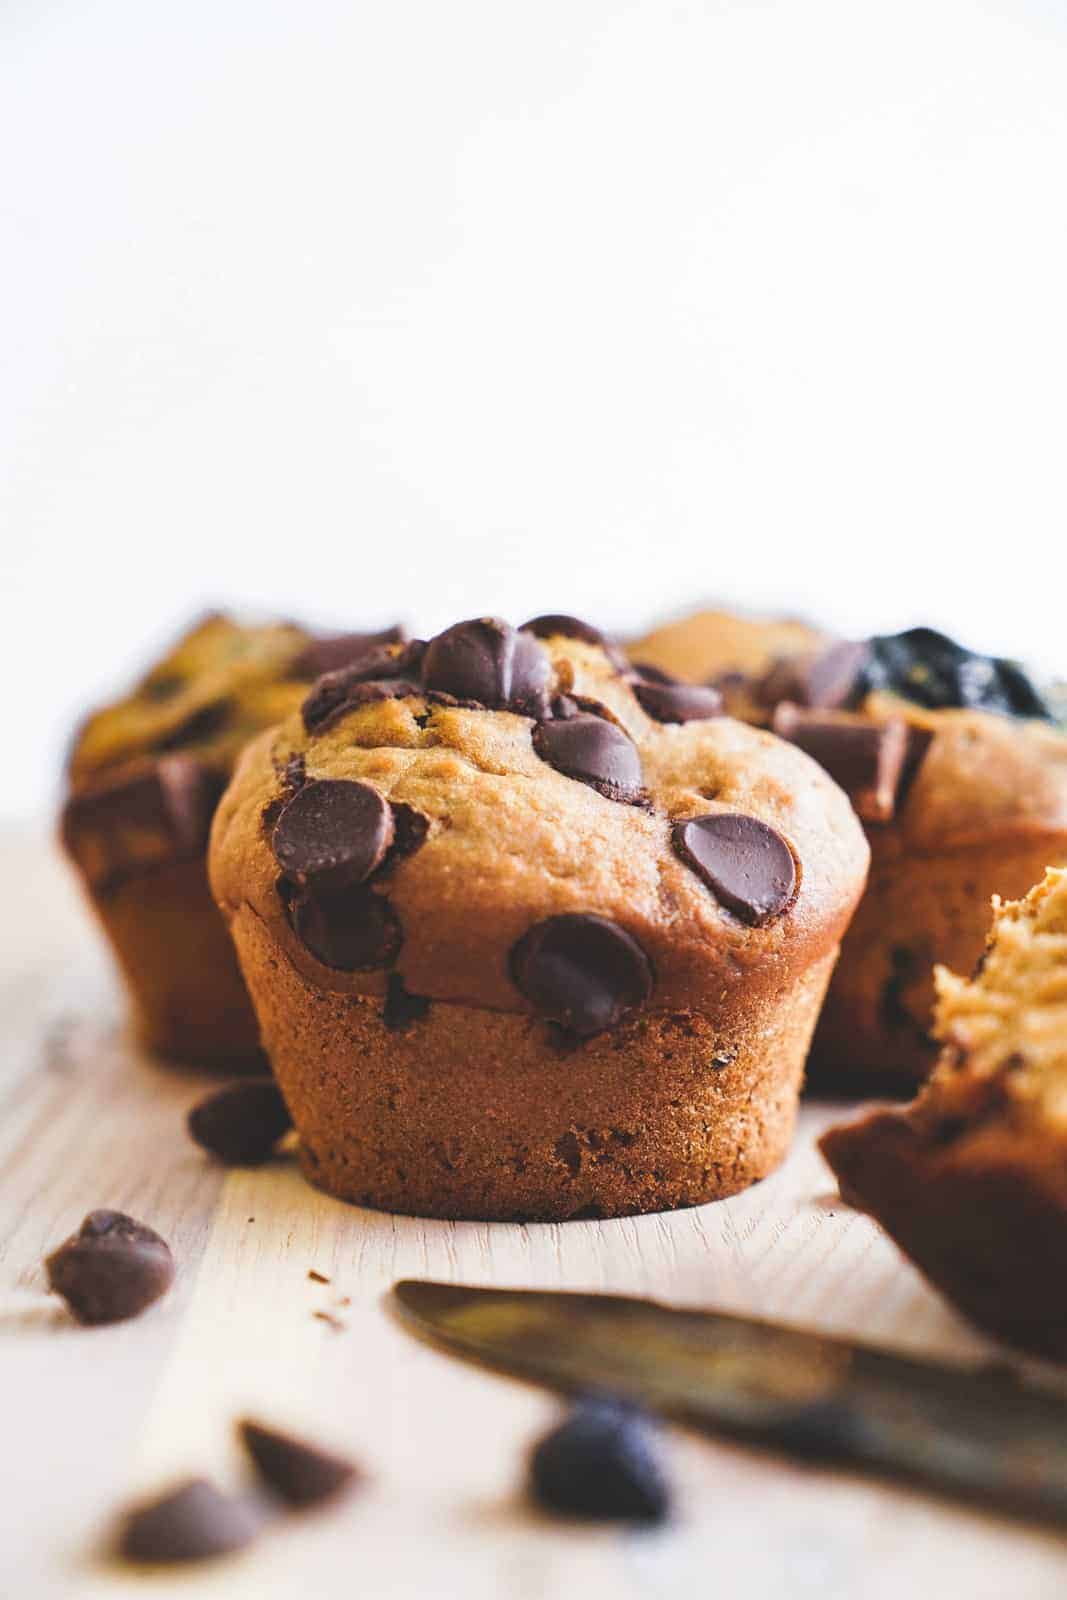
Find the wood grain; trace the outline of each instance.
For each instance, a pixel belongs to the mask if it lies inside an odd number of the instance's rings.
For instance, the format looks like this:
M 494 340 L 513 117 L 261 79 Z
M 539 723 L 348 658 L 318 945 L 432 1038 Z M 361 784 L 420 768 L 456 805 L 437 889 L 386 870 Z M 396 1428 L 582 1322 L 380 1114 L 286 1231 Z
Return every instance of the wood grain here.
M 683 1510 L 675 1530 L 642 1537 L 557 1524 L 530 1512 L 521 1499 L 524 1451 L 556 1411 L 550 1395 L 467 1367 L 411 1340 L 387 1314 L 382 1298 L 396 1277 L 421 1275 L 483 1283 L 615 1290 L 778 1317 L 938 1355 L 997 1353 L 955 1318 L 869 1222 L 842 1207 L 812 1139 L 842 1107 L 808 1103 L 794 1153 L 781 1173 L 737 1199 L 674 1215 L 550 1226 L 450 1224 L 372 1213 L 334 1202 L 306 1186 L 289 1159 L 257 1171 L 222 1173 L 184 1138 L 183 1115 L 207 1081 L 145 1060 L 122 1034 L 121 1005 L 102 950 L 61 865 L 43 842 L 11 836 L 0 843 L 9 903 L 20 908 L 2 932 L 4 1045 L 0 1091 L 0 1376 L 5 1430 L 0 1507 L 0 1595 L 174 1593 L 272 1599 L 276 1596 L 485 1597 L 725 1595 L 877 1600 L 939 1592 L 979 1600 L 1045 1600 L 1067 1587 L 1067 1546 L 1055 1536 L 855 1478 L 804 1467 L 671 1429 L 668 1450 Z M 367 1485 L 338 1508 L 284 1522 L 247 1555 L 193 1573 L 146 1578 L 115 1569 L 100 1556 L 116 1506 L 187 1471 L 240 1481 L 232 1421 L 247 1412 L 355 1454 L 368 1471 Z M 95 1205 L 128 1209 L 170 1239 L 180 1270 L 172 1296 L 138 1321 L 110 1329 L 80 1330 L 45 1292 L 40 1260 Z

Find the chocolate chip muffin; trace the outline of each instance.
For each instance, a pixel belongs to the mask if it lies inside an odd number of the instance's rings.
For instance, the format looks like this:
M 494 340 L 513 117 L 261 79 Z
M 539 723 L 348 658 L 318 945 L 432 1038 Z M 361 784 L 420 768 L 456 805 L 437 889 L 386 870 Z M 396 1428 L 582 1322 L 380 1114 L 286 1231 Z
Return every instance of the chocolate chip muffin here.
M 939 968 L 936 1034 L 945 1044 L 929 1082 L 908 1109 L 876 1112 L 854 1126 L 831 1129 L 821 1146 L 848 1201 L 873 1215 L 938 1288 L 978 1325 L 1029 1351 L 1067 1360 L 1067 872 L 1053 869 L 1022 901 L 995 906 L 993 930 L 979 970 L 971 982 Z
M 320 680 L 297 713 L 248 748 L 214 819 L 210 857 L 213 890 L 231 929 L 275 1074 L 294 1116 L 307 1176 L 335 1195 L 377 1207 L 442 1217 L 553 1219 L 624 1214 L 703 1202 L 735 1192 L 775 1167 L 789 1142 L 805 1054 L 840 939 L 863 885 L 868 848 L 847 800 L 813 760 L 769 734 L 722 717 L 716 692 L 638 675 L 584 623 L 552 616 L 516 629 L 491 618 L 460 623 L 428 642 L 383 648 Z
M 872 855 L 868 889 L 846 936 L 812 1049 L 811 1077 L 853 1088 L 913 1087 L 927 1075 L 938 1051 L 930 1032 L 935 962 L 968 971 L 980 954 L 985 938 L 984 908 L 992 894 L 1020 896 L 1049 863 L 1067 862 L 1067 741 L 1056 721 L 1055 706 L 1014 662 L 979 655 L 927 627 L 865 641 L 825 640 L 820 648 L 796 648 L 728 687 L 727 699 L 733 713 L 775 732 L 809 752 L 848 793 L 867 829 Z
M 142 1042 L 165 1054 L 235 1068 L 260 1060 L 257 1025 L 234 958 L 232 944 L 209 894 L 205 856 L 211 818 L 239 752 L 251 737 L 298 706 L 317 675 L 339 665 L 370 641 L 396 638 L 399 634 L 317 636 L 287 622 L 247 628 L 220 614 L 197 623 L 124 699 L 91 715 L 77 732 L 69 763 L 69 792 L 60 824 L 63 844 L 81 877 L 126 978 Z

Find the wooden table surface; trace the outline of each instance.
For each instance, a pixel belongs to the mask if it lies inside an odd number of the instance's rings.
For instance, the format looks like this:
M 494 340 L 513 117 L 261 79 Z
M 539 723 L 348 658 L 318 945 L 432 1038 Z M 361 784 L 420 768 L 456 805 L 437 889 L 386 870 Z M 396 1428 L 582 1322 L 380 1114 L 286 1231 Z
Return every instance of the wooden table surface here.
M 0 1477 L 0 1596 L 170 1594 L 268 1599 L 284 1596 L 489 1600 L 699 1595 L 754 1600 L 890 1600 L 935 1594 L 981 1600 L 1028 1600 L 1067 1592 L 1067 1544 L 1055 1535 L 895 1489 L 670 1430 L 666 1443 L 681 1510 L 671 1531 L 640 1535 L 562 1524 L 530 1512 L 521 1499 L 524 1452 L 558 1409 L 550 1394 L 473 1369 L 409 1338 L 382 1308 L 385 1292 L 399 1276 L 649 1294 L 681 1304 L 750 1311 L 950 1358 L 994 1353 L 950 1312 L 868 1220 L 842 1206 L 812 1139 L 842 1107 L 807 1103 L 792 1158 L 778 1175 L 733 1200 L 685 1212 L 619 1221 L 526 1226 L 434 1223 L 350 1208 L 307 1187 L 291 1161 L 227 1174 L 184 1137 L 183 1115 L 206 1081 L 145 1060 L 122 1035 L 121 1000 L 102 949 L 60 862 L 40 839 L 11 834 L 0 840 L 0 871 L 10 912 L 2 924 L 3 1028 L 0 1137 L 0 1379 L 4 1439 Z M 240 1481 L 231 1422 L 247 1412 L 355 1454 L 368 1473 L 365 1487 L 335 1508 L 283 1521 L 246 1554 L 182 1573 L 148 1577 L 114 1568 L 100 1555 L 116 1507 L 187 1472 Z M 172 1294 L 140 1319 L 108 1329 L 79 1329 L 44 1288 L 41 1257 L 97 1206 L 119 1207 L 156 1227 L 170 1242 L 180 1270 Z

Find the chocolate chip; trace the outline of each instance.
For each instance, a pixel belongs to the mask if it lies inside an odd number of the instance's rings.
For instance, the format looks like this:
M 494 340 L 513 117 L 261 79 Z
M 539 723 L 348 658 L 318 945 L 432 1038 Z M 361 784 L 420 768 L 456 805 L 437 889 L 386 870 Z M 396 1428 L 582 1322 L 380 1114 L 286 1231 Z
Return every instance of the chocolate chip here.
M 821 651 L 783 658 L 774 664 L 755 687 L 756 698 L 762 705 L 771 706 L 787 701 L 812 709 L 830 710 L 843 708 L 854 701 L 862 685 L 864 671 L 870 655 L 869 643 L 839 640 Z
M 407 992 L 400 974 L 389 975 L 383 1013 L 384 1026 L 392 1031 L 400 1031 L 422 1020 L 428 1015 L 431 1003 L 428 998 Z
M 428 835 L 430 827 L 430 819 L 414 808 L 402 802 L 395 801 L 391 803 L 395 831 L 391 857 L 411 855 L 421 847 Z
M 604 637 L 600 630 L 577 618 L 566 614 L 545 614 L 533 618 L 521 625 L 521 631 L 531 633 L 540 638 L 563 637 L 575 639 L 593 645 L 601 646 L 604 642 Z
M 571 913 L 555 916 L 534 925 L 517 943 L 511 952 L 511 973 L 517 988 L 540 1014 L 584 1039 L 610 1027 L 646 1002 L 652 991 L 653 977 L 650 962 L 636 939 L 612 921 L 591 913 Z
M 533 733 L 534 749 L 540 758 L 568 777 L 587 784 L 609 799 L 629 803 L 643 799 L 643 778 L 639 753 L 633 742 L 624 731 L 612 722 L 598 716 L 580 712 L 564 720 L 541 721 L 535 727 Z
M 230 701 L 223 699 L 201 707 L 191 713 L 178 726 L 156 740 L 153 747 L 156 751 L 163 752 L 177 750 L 187 745 L 204 742 L 212 738 L 221 731 L 231 719 L 234 707 Z
M 346 666 L 321 677 L 303 703 L 302 716 L 307 732 L 321 731 L 327 724 L 361 704 L 386 698 L 402 698 L 422 693 L 416 679 L 425 645 L 416 640 L 399 646 L 372 646 Z
M 105 776 L 89 787 L 75 791 L 65 805 L 61 827 L 65 847 L 94 887 L 107 888 L 140 871 L 148 870 L 166 861 L 194 859 L 205 851 L 213 815 L 225 784 L 223 776 L 189 754 L 173 754 L 156 759 L 149 766 Z
M 543 716 L 547 706 L 551 669 L 549 659 L 536 639 L 493 617 L 460 622 L 428 642 L 422 664 L 422 681 L 427 689 L 440 692 L 462 702 L 494 709 L 505 709 Z
M 660 723 L 684 723 L 716 717 L 722 714 L 723 704 L 721 694 L 712 686 L 691 684 L 672 679 L 660 669 L 651 669 L 646 666 L 635 669 L 631 682 L 634 694 L 647 714 Z
M 315 679 L 345 667 L 375 647 L 402 643 L 406 638 L 406 631 L 402 626 L 396 625 L 375 633 L 345 633 L 319 636 L 311 639 L 290 669 L 293 676 Z
M 388 965 L 398 952 L 402 941 L 400 925 L 387 900 L 367 887 L 349 890 L 336 895 L 320 895 L 288 885 L 284 882 L 279 886 L 294 933 L 317 960 L 332 968 L 345 971 L 366 970 Z
M 291 1119 L 280 1090 L 274 1082 L 243 1081 L 218 1090 L 196 1104 L 188 1114 L 187 1124 L 192 1140 L 227 1165 L 240 1166 L 260 1165 L 271 1157 L 277 1144 L 292 1126 Z
M 353 1484 L 358 1475 L 355 1465 L 350 1461 L 249 1420 L 245 1420 L 238 1424 L 239 1437 L 250 1456 L 260 1477 L 277 1496 L 292 1507 L 305 1508 L 320 1504 L 336 1496 Z
M 638 1409 L 612 1397 L 590 1397 L 577 1400 L 565 1420 L 538 1443 L 530 1459 L 530 1488 L 535 1501 L 552 1512 L 598 1520 L 653 1524 L 665 1521 L 670 1515 L 671 1495 L 655 1444 L 653 1425 Z
M 124 1518 L 117 1541 L 118 1553 L 128 1561 L 161 1564 L 192 1562 L 217 1557 L 246 1547 L 255 1537 L 264 1523 L 262 1513 L 248 1500 L 225 1495 L 206 1479 L 190 1479 L 158 1498 L 134 1508 Z
M 50 1289 L 65 1298 L 74 1316 L 84 1324 L 104 1324 L 125 1320 L 139 1314 L 167 1292 L 174 1278 L 174 1262 L 167 1243 L 151 1229 L 120 1212 L 99 1209 L 88 1214 L 79 1229 L 45 1260 Z
M 333 893 L 364 881 L 382 863 L 394 839 L 393 814 L 388 802 L 369 784 L 351 780 L 326 779 L 306 782 L 282 811 L 272 835 L 272 850 L 280 866 L 292 883 L 315 891 Z
M 762 926 L 787 908 L 796 891 L 796 867 L 790 847 L 776 830 L 752 816 L 734 813 L 719 813 L 675 822 L 672 839 L 677 853 L 698 874 L 723 904 L 749 925 Z
M 804 710 L 786 702 L 777 707 L 772 724 L 773 731 L 811 755 L 846 792 L 859 816 L 870 823 L 884 823 L 894 815 L 908 748 L 908 726 L 900 717 L 883 723 L 846 713 L 828 713 Z

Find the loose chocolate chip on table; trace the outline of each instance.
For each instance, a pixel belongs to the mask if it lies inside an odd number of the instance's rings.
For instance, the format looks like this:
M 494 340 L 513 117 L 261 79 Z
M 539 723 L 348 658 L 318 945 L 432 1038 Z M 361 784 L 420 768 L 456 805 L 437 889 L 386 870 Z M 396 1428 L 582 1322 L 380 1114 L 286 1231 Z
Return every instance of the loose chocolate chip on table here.
M 530 1488 L 535 1501 L 552 1512 L 596 1520 L 657 1524 L 666 1521 L 671 1512 L 671 1495 L 656 1446 L 653 1425 L 640 1410 L 611 1396 L 577 1399 L 568 1416 L 536 1445 L 530 1460 Z
M 342 669 L 375 647 L 403 643 L 407 633 L 402 626 L 396 625 L 375 633 L 346 633 L 321 636 L 311 639 L 292 666 L 292 674 L 297 677 L 318 678 L 327 673 Z
M 151 1229 L 119 1211 L 99 1210 L 89 1213 L 79 1229 L 45 1260 L 50 1289 L 64 1297 L 77 1320 L 90 1325 L 112 1323 L 136 1316 L 163 1295 L 174 1281 L 174 1262 L 168 1244 Z
M 245 1420 L 238 1424 L 239 1437 L 250 1456 L 260 1477 L 277 1496 L 292 1507 L 305 1508 L 325 1502 L 353 1485 L 359 1475 L 355 1463 L 250 1420 Z
M 717 813 L 675 822 L 672 837 L 676 851 L 703 880 L 725 906 L 750 925 L 761 926 L 779 914 L 792 902 L 796 887 L 796 867 L 792 852 L 778 831 L 749 814 Z
M 293 1124 L 280 1091 L 274 1082 L 242 1081 L 214 1092 L 193 1107 L 188 1116 L 188 1130 L 194 1141 L 229 1166 L 260 1165 L 271 1157 L 277 1144 Z
M 495 618 L 481 618 L 458 623 L 428 642 L 422 662 L 422 681 L 427 689 L 492 709 L 509 709 L 531 715 L 543 715 L 547 705 L 551 669 L 549 659 L 536 639 Z
M 402 941 L 400 925 L 386 898 L 365 887 L 327 896 L 289 886 L 283 880 L 280 889 L 293 931 L 315 958 L 333 969 L 348 971 L 365 970 L 388 965 L 399 949 Z
M 722 697 L 718 690 L 708 685 L 688 684 L 672 679 L 662 669 L 635 667 L 631 682 L 634 694 L 648 715 L 661 723 L 684 723 L 716 717 L 722 714 L 723 705 Z
M 511 973 L 516 986 L 540 1014 L 580 1037 L 589 1037 L 609 1027 L 646 1002 L 654 985 L 651 965 L 643 949 L 629 933 L 610 920 L 591 913 L 569 913 L 552 917 L 534 925 L 515 945 L 511 954 Z
M 172 1564 L 210 1559 L 244 1548 L 255 1538 L 263 1523 L 263 1514 L 251 1501 L 226 1495 L 206 1479 L 190 1479 L 158 1498 L 133 1508 L 123 1519 L 117 1542 L 117 1553 L 130 1562 Z
M 909 745 L 909 728 L 902 718 L 894 718 L 882 724 L 855 714 L 808 711 L 786 702 L 777 707 L 772 724 L 773 732 L 795 744 L 817 761 L 848 795 L 858 815 L 867 822 L 882 823 L 890 820 L 895 811 Z
M 334 892 L 364 881 L 382 862 L 394 839 L 394 821 L 390 804 L 371 785 L 357 781 L 326 779 L 306 782 L 283 809 L 272 834 L 272 848 L 279 865 L 293 883 L 317 891 Z
M 534 728 L 532 745 L 541 759 L 568 777 L 588 784 L 608 799 L 632 803 L 643 798 L 643 778 L 639 753 L 633 742 L 621 728 L 602 717 L 580 712 L 564 720 L 540 721 Z

